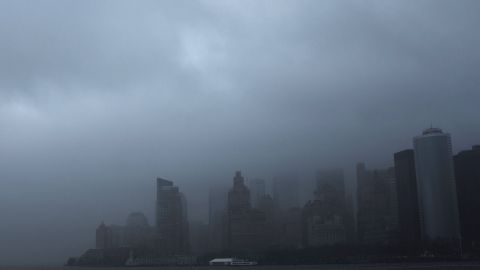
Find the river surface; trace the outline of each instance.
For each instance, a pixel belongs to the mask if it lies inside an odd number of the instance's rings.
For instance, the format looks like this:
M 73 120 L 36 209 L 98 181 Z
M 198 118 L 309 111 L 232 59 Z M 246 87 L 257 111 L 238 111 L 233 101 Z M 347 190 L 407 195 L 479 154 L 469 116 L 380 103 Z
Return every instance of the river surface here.
M 217 266 L 213 267 L 208 266 L 186 267 L 115 267 L 73 267 L 51 266 L 45 266 L 13 267 L 5 267 L 0 266 L 0 270 L 117 270 L 121 269 L 132 270 L 151 270 L 155 269 L 166 270 L 229 270 L 233 269 L 238 270 L 294 270 L 298 269 L 301 270 L 370 270 L 404 270 L 423 270 L 427 269 L 450 270 L 460 269 L 464 270 L 469 269 L 480 269 L 480 262 L 478 263 L 437 263 L 415 264 L 373 264 L 339 265 L 340 264 L 332 265 L 298 266 L 260 266 L 238 267 L 221 267 Z

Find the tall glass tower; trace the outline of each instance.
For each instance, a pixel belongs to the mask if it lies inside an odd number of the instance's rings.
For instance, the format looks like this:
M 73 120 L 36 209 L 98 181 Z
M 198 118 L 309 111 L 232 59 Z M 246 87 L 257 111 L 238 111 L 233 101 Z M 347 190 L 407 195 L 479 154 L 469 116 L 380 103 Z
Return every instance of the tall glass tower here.
M 188 225 L 186 203 L 184 195 L 180 192 L 178 187 L 173 185 L 173 181 L 166 180 L 161 178 L 157 178 L 157 189 L 156 212 L 157 247 L 160 252 L 164 254 L 185 254 L 189 252 L 189 246 Z
M 460 240 L 459 220 L 457 202 L 451 141 L 450 135 L 437 128 L 429 128 L 423 132 L 423 134 L 414 138 L 414 146 L 418 196 L 422 239 L 427 241 L 446 240 Z

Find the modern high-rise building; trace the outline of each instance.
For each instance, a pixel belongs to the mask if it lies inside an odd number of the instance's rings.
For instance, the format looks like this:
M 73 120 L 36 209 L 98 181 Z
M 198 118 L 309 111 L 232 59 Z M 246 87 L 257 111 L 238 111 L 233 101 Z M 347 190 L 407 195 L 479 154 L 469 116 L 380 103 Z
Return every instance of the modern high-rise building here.
M 341 222 L 344 227 L 347 240 L 352 242 L 354 239 L 354 232 L 355 228 L 353 212 L 348 210 L 345 182 L 345 178 L 343 170 L 339 169 L 329 169 L 325 170 L 318 170 L 316 176 L 316 188 L 315 192 L 316 200 L 320 200 L 323 204 L 327 204 L 330 209 L 339 216 Z
M 265 180 L 261 179 L 254 179 L 250 181 L 249 180 L 248 185 L 251 193 L 252 205 L 254 207 L 258 207 L 258 205 L 260 201 L 266 194 L 266 185 Z
M 418 203 L 417 182 L 415 164 L 414 152 L 411 148 L 407 150 L 401 151 L 394 154 L 396 184 L 398 199 L 399 236 L 402 244 L 408 246 L 413 246 L 420 243 L 421 237 L 419 209 Z
M 370 244 L 377 244 L 390 245 L 395 244 L 398 240 L 398 207 L 396 194 L 394 169 L 390 168 L 382 170 L 367 170 L 363 162 L 357 165 L 357 204 L 358 208 L 357 215 L 357 233 L 358 239 L 361 243 Z
M 185 254 L 189 252 L 189 240 L 186 201 L 185 197 L 179 190 L 177 186 L 174 186 L 172 181 L 166 180 L 161 178 L 157 178 L 157 190 L 156 213 L 157 246 L 160 252 L 166 254 Z
M 277 208 L 281 210 L 287 210 L 291 208 L 299 206 L 299 186 L 297 174 L 289 172 L 289 173 L 286 172 L 281 174 L 277 174 L 273 179 L 273 198 L 275 202 Z
M 413 138 L 415 157 L 415 161 L 420 219 L 422 239 L 428 242 L 435 241 L 453 241 L 457 243 L 460 238 L 460 233 L 455 179 L 450 135 L 437 128 L 429 128 L 424 131 L 422 135 Z
M 454 157 L 455 173 L 456 183 L 458 202 L 462 241 L 465 251 L 480 251 L 480 217 L 479 213 L 480 205 L 480 146 L 474 146 L 471 150 L 462 151 L 455 156 Z

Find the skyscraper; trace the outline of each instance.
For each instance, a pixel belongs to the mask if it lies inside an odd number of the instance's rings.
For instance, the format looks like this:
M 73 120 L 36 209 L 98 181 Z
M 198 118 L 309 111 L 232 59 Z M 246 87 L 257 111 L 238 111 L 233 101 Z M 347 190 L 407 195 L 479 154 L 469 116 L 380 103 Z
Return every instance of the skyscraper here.
M 394 169 L 390 168 L 383 170 L 367 170 L 363 163 L 357 164 L 357 198 L 358 202 L 357 221 L 357 232 L 359 241 L 366 244 L 381 244 L 390 245 L 395 243 L 398 238 L 398 212 L 396 200 L 396 195 Z
M 291 208 L 299 206 L 299 186 L 297 176 L 295 173 L 282 173 L 275 176 L 273 180 L 273 198 L 275 202 L 277 207 L 281 210 L 287 210 Z
M 397 185 L 399 221 L 399 225 L 400 241 L 407 246 L 412 246 L 419 243 L 421 238 L 418 200 L 417 185 L 417 181 L 415 167 L 414 151 L 410 149 L 401 151 L 394 154 L 395 170 L 395 174 Z
M 303 244 L 306 246 L 321 246 L 342 243 L 346 241 L 345 214 L 346 214 L 345 203 L 345 189 L 343 171 L 339 170 L 324 170 L 318 172 L 316 177 L 317 187 L 315 193 L 315 200 L 307 202 L 302 211 L 303 235 Z
M 316 200 L 321 200 L 323 204 L 327 204 L 330 209 L 340 216 L 341 225 L 345 227 L 346 236 L 348 241 L 353 241 L 354 235 L 354 229 L 355 229 L 353 213 L 347 209 L 347 201 L 345 183 L 345 178 L 343 170 L 339 169 L 330 169 L 326 170 L 319 170 L 316 175 L 316 192 L 315 190 Z
M 245 180 L 240 171 L 236 171 L 233 181 L 233 188 L 229 191 L 228 196 L 228 207 L 229 211 L 238 212 L 249 210 L 251 207 L 251 200 L 250 191 L 245 184 Z
M 248 185 L 251 193 L 252 205 L 254 207 L 258 207 L 258 205 L 260 201 L 266 194 L 266 185 L 265 180 L 261 179 L 254 179 L 250 181 L 249 181 Z
M 228 248 L 232 251 L 250 251 L 262 249 L 266 244 L 265 224 L 266 218 L 264 212 L 254 209 L 252 209 L 250 199 L 250 190 L 245 186 L 244 179 L 240 171 L 237 171 L 233 180 L 234 185 L 228 194 L 227 227 Z
M 424 131 L 422 135 L 413 138 L 415 155 L 415 162 L 419 203 L 419 208 L 422 238 L 427 241 L 447 240 L 457 242 L 460 238 L 458 211 L 452 152 L 451 140 L 450 135 L 437 128 L 429 128 Z
M 160 252 L 166 254 L 184 254 L 189 252 L 189 247 L 188 224 L 186 208 L 186 200 L 183 194 L 179 190 L 177 186 L 174 186 L 172 181 L 166 180 L 161 178 L 157 178 L 157 190 L 156 213 L 157 245 Z
M 480 250 L 480 218 L 479 214 L 480 204 L 480 197 L 479 193 L 480 189 L 480 146 L 475 146 L 470 150 L 462 151 L 454 157 L 455 173 L 457 192 L 462 241 L 464 247 L 466 251 Z
M 110 228 L 107 226 L 102 222 L 97 228 L 96 231 L 96 248 L 99 249 L 108 249 L 113 247 L 112 238 L 112 234 Z

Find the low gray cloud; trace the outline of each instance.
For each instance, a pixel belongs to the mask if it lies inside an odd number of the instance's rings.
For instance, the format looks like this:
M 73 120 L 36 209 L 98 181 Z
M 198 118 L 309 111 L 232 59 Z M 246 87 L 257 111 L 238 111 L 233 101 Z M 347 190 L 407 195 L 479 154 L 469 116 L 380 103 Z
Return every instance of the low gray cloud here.
M 479 105 L 480 37 L 478 33 L 480 2 L 474 1 L 256 1 L 0 1 L 0 214 L 0 262 L 18 262 L 29 256 L 35 262 L 61 262 L 93 245 L 94 229 L 99 222 L 122 223 L 128 212 L 142 210 L 153 223 L 154 179 L 159 176 L 174 180 L 186 193 L 191 205 L 201 206 L 191 213 L 192 219 L 205 219 L 207 189 L 214 183 L 230 183 L 234 170 L 242 169 L 247 176 L 269 178 L 278 171 L 295 170 L 302 172 L 305 181 L 311 181 L 316 168 L 339 167 L 351 170 L 356 162 L 362 160 L 374 166 L 392 165 L 392 153 L 411 146 L 411 138 L 432 123 L 452 133 L 455 151 L 480 142 Z

